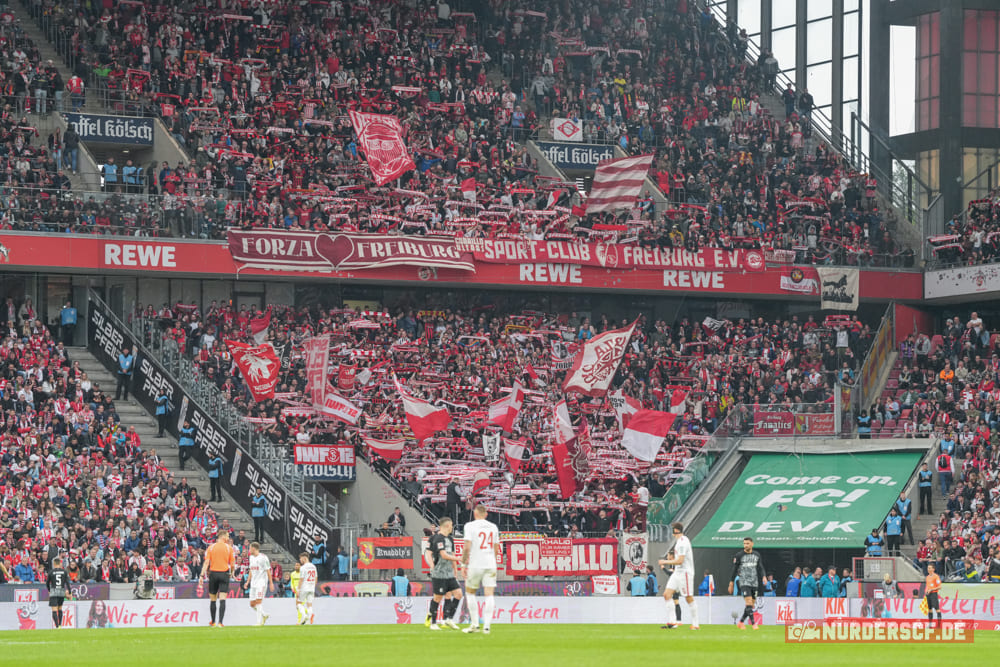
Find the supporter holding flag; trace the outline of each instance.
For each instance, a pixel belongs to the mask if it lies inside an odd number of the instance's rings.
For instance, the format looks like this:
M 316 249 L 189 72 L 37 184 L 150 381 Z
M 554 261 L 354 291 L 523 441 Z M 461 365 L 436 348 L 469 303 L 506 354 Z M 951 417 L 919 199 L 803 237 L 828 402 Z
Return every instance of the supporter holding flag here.
M 525 395 L 523 389 L 519 383 L 515 383 L 510 393 L 505 397 L 490 404 L 488 415 L 488 423 L 500 426 L 504 432 L 509 433 L 513 432 L 513 426 L 521 409 Z

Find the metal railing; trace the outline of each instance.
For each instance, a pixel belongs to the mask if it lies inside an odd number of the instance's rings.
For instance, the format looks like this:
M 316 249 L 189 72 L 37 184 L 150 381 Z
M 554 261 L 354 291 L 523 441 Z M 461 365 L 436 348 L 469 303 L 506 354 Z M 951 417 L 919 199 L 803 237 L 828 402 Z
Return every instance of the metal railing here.
M 291 457 L 287 445 L 275 445 L 249 421 L 219 389 L 214 383 L 203 376 L 199 368 L 183 354 L 176 341 L 166 335 L 159 318 L 130 317 L 128 323 L 137 343 L 162 364 L 165 371 L 184 388 L 191 400 L 209 415 L 235 439 L 247 448 L 252 458 L 291 493 L 308 505 L 317 516 L 328 518 L 332 526 L 338 526 L 338 504 L 331 494 L 319 484 L 309 480 L 294 466 L 286 466 Z

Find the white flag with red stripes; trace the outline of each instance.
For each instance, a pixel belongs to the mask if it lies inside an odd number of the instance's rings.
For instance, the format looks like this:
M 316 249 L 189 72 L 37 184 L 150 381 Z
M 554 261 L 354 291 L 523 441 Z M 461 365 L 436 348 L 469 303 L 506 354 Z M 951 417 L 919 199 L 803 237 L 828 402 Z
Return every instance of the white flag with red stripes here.
M 587 201 L 587 214 L 633 207 L 640 193 L 654 156 L 650 154 L 636 157 L 628 157 L 605 161 L 598 164 L 591 189 Z
M 504 432 L 511 433 L 513 430 L 513 425 L 521 409 L 525 395 L 523 387 L 519 383 L 515 383 L 510 393 L 503 398 L 491 403 L 488 412 L 488 423 L 500 426 Z
M 655 461 L 657 455 L 676 417 L 674 414 L 650 410 L 640 410 L 633 415 L 624 431 L 622 439 L 622 446 L 636 458 L 642 461 L 651 462 Z
M 412 396 L 394 375 L 393 379 L 397 390 L 402 400 L 408 423 L 415 438 L 419 442 L 433 436 L 435 432 L 446 429 L 451 421 L 451 417 L 447 410 L 437 407 L 426 401 Z

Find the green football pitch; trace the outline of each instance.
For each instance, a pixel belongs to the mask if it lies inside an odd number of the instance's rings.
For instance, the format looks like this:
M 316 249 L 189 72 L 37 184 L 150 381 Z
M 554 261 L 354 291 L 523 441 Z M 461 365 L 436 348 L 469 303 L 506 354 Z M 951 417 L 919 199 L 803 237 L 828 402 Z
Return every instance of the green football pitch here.
M 426 665 L 438 667 L 467 659 L 471 664 L 494 664 L 518 667 L 533 665 L 680 665 L 767 665 L 839 666 L 868 664 L 945 665 L 996 654 L 991 652 L 1000 648 L 1000 632 L 978 632 L 972 644 L 805 645 L 784 643 L 784 628 L 772 627 L 741 631 L 732 626 L 704 626 L 699 630 L 662 630 L 652 625 L 554 625 L 496 626 L 491 635 L 469 635 L 447 630 L 434 632 L 420 626 L 308 626 L 165 629 L 132 629 L 13 631 L 0 634 L 2 662 L 10 665 L 95 664 L 180 665 L 186 667 L 221 665 Z

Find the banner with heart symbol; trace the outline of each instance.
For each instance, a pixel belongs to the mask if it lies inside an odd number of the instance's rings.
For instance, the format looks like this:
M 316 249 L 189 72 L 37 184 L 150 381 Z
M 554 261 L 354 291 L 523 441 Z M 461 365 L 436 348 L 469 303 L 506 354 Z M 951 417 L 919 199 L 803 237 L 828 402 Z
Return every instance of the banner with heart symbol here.
M 476 271 L 472 253 L 459 251 L 455 239 L 367 234 L 333 234 L 271 230 L 248 231 L 230 230 L 227 237 L 229 249 L 234 261 L 246 267 L 280 270 L 296 269 L 311 271 L 338 271 L 372 269 L 403 265 Z

